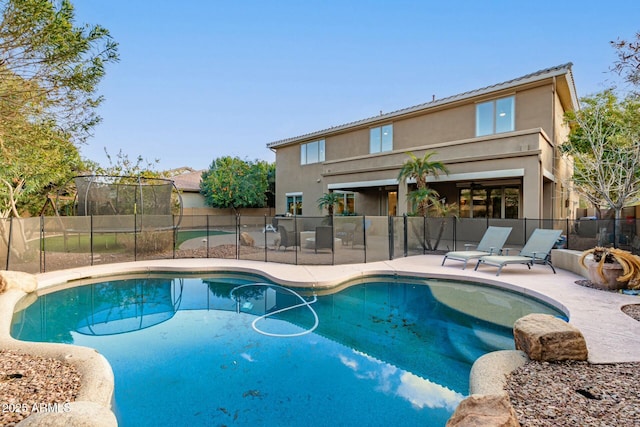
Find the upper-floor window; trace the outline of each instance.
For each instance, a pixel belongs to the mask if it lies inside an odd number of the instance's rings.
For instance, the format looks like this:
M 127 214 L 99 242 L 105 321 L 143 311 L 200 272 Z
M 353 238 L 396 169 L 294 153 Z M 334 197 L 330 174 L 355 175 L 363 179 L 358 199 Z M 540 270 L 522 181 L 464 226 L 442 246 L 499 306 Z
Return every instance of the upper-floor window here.
M 511 96 L 477 104 L 476 107 L 476 136 L 480 136 L 512 131 L 515 130 L 515 97 Z
M 308 142 L 310 143 L 301 144 L 301 165 L 317 163 L 325 161 L 325 140 L 317 140 L 319 141 Z
M 393 150 L 393 127 L 392 123 L 387 125 L 381 126 L 370 129 L 370 154 L 389 151 Z

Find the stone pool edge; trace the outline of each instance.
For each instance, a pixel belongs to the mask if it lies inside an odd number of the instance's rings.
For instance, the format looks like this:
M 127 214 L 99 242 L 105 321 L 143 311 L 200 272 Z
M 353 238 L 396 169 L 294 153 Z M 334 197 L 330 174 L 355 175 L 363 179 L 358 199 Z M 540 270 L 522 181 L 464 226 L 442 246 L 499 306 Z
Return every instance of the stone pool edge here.
M 18 423 L 19 426 L 41 425 L 45 423 L 50 426 L 66 426 L 73 420 L 74 425 L 88 425 L 106 427 L 117 426 L 117 420 L 112 410 L 114 387 L 114 376 L 111 366 L 105 357 L 94 349 L 70 344 L 29 342 L 17 340 L 11 337 L 10 333 L 11 323 L 14 312 L 24 297 L 29 298 L 29 293 L 16 289 L 11 289 L 0 295 L 0 313 L 5 314 L 0 316 L 0 347 L 4 349 L 46 358 L 52 358 L 74 366 L 81 376 L 81 386 L 76 400 L 68 404 L 68 412 L 45 412 L 33 413 Z M 68 402 L 43 402 L 41 403 L 61 405 Z

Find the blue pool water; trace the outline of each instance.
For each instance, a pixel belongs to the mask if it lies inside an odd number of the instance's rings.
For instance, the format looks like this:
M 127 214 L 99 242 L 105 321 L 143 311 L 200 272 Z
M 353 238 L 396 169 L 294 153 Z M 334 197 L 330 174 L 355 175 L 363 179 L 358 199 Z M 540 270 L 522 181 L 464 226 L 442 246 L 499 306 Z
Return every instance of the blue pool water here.
M 493 288 L 465 283 L 422 279 L 381 277 L 346 288 L 334 294 L 317 296 L 306 290 L 300 297 L 277 286 L 242 286 L 265 280 L 249 275 L 223 274 L 203 278 L 155 276 L 90 284 L 40 296 L 35 303 L 15 315 L 11 335 L 21 340 L 71 343 L 95 348 L 107 357 L 115 373 L 115 409 L 121 426 L 375 426 L 404 425 L 443 426 L 468 391 L 468 377 L 472 362 L 487 351 L 513 348 L 511 326 L 517 318 L 532 312 L 563 314 L 537 301 Z

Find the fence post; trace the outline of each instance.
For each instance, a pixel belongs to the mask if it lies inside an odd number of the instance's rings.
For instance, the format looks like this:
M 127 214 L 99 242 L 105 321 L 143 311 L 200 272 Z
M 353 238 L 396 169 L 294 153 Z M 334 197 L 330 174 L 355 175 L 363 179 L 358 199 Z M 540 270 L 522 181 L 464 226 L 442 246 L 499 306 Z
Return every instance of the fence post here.
M 366 230 L 365 226 L 366 224 L 365 215 L 363 215 L 362 218 L 362 231 L 363 235 L 364 251 L 364 262 L 366 265 L 367 259 L 367 249 Z M 352 238 L 355 238 L 355 229 L 354 232 L 354 237 Z
M 134 261 L 137 261 L 137 244 L 138 238 L 137 240 L 138 235 L 137 230 L 137 214 L 134 209 L 134 217 L 133 215 L 134 221 Z
M 391 216 L 388 217 L 389 241 L 389 259 L 393 261 L 394 253 L 394 236 L 393 217 Z
M 332 260 L 331 265 L 335 265 L 335 237 L 334 222 L 334 218 L 332 214 L 329 218 L 330 225 L 331 229 L 331 246 Z
M 14 217 L 10 217 L 9 220 L 9 233 L 7 247 L 6 268 L 4 269 L 9 270 L 10 262 L 10 258 L 12 241 L 12 237 L 13 221 Z
M 179 227 L 175 222 L 175 215 L 172 214 L 172 224 L 173 228 L 172 239 L 173 237 L 172 246 L 172 258 L 175 259 L 176 257 L 176 250 L 177 236 Z
M 236 257 L 237 261 L 239 259 L 240 251 L 240 231 L 241 223 L 240 214 L 236 214 Z
M 93 266 L 94 264 L 94 257 L 93 246 L 94 248 L 93 241 L 93 215 L 90 215 L 90 265 Z
M 40 217 L 40 240 L 41 244 L 39 245 L 40 253 L 40 264 L 39 269 L 41 273 L 46 272 L 46 262 L 44 248 L 45 250 L 44 221 L 44 217 L 42 214 Z
M 207 259 L 211 256 L 209 254 L 210 238 L 210 231 L 209 216 L 208 214 L 205 216 L 206 220 L 206 257 Z
M 457 221 L 456 217 L 452 217 L 451 219 L 453 223 L 452 230 L 453 228 L 453 251 L 456 251 L 457 245 Z
M 403 226 L 404 242 L 403 247 L 404 253 L 404 257 L 408 257 L 408 218 L 406 213 L 404 214 L 403 215 Z
M 297 223 L 298 225 L 297 215 L 294 215 L 293 221 L 294 223 L 294 241 L 295 261 L 295 265 L 298 265 L 298 244 L 301 244 L 299 234 L 297 230 Z
M 427 216 L 425 215 L 427 214 L 423 215 L 423 233 L 421 245 L 423 249 L 423 255 L 426 254 L 426 249 L 427 247 L 426 242 L 426 238 Z
M 264 226 L 263 230 L 264 238 L 264 248 L 265 246 L 264 253 L 264 262 L 267 262 L 267 216 L 265 213 L 264 218 Z

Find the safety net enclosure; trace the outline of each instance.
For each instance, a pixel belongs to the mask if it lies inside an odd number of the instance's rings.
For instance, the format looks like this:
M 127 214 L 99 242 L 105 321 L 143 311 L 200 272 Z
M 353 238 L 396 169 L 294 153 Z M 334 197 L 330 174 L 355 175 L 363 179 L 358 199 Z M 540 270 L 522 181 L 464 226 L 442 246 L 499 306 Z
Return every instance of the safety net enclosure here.
M 133 231 L 144 229 L 161 229 L 172 228 L 174 224 L 173 216 L 176 206 L 180 208 L 179 193 L 177 201 L 173 196 L 175 187 L 173 181 L 168 179 L 124 176 L 89 175 L 74 177 L 77 192 L 76 215 L 81 216 L 94 216 L 94 229 L 115 232 L 129 230 Z

